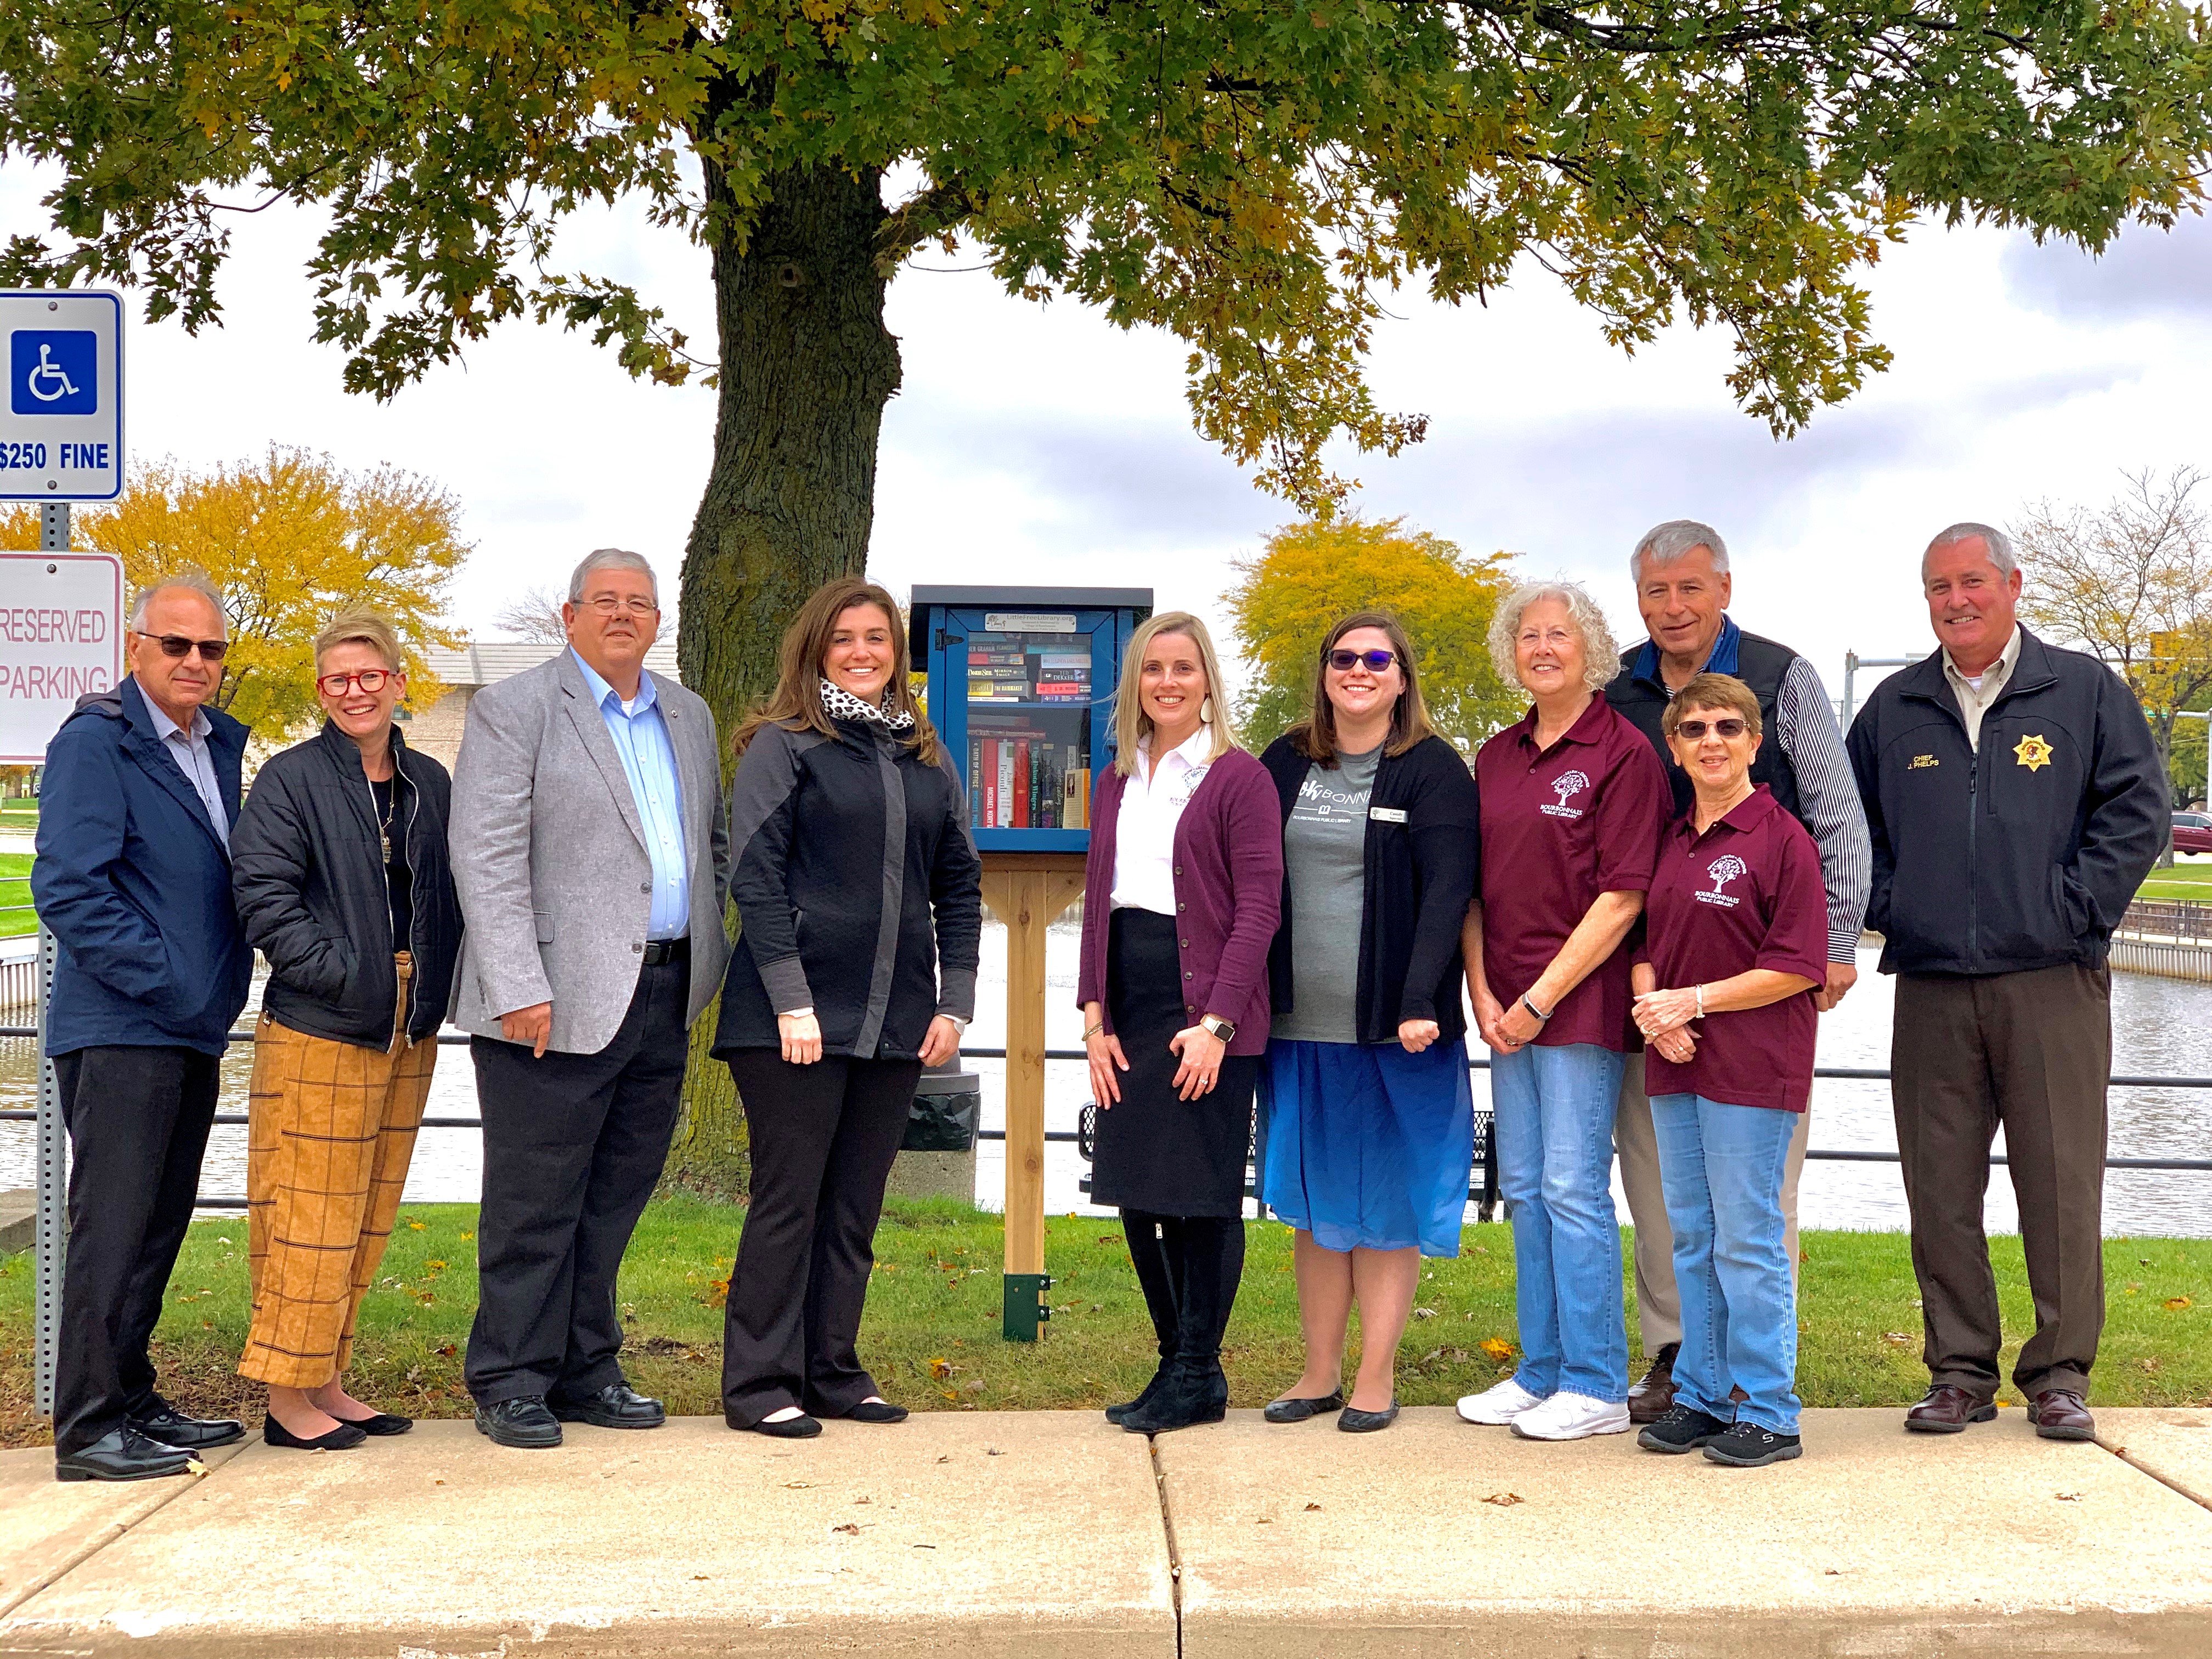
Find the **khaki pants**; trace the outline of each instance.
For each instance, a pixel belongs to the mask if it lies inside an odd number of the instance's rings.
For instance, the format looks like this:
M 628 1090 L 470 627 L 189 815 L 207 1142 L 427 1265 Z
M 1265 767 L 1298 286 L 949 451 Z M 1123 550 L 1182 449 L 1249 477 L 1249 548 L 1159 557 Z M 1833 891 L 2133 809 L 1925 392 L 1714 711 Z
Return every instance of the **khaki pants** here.
M 1640 1048 L 1627 1054 L 1616 1115 L 1614 1141 L 1634 1231 L 1634 1262 L 1641 1345 L 1648 1359 L 1662 1346 L 1681 1340 L 1680 1301 L 1674 1272 L 1673 1244 L 1649 1099 L 1644 1090 L 1644 1054 Z M 1799 1115 L 1786 1160 L 1782 1197 L 1785 1249 L 1795 1285 L 1799 1263 L 1798 1188 L 1808 1144 L 1809 1109 Z
M 253 1297 L 251 1332 L 238 1368 L 240 1375 L 273 1385 L 313 1389 L 342 1375 L 349 1364 L 360 1299 L 373 1282 L 394 1223 L 436 1058 L 435 1039 L 410 1044 L 403 1033 L 411 961 L 400 952 L 394 1037 L 383 1052 L 299 1033 L 261 1017 L 251 1087 L 248 1176 L 250 1267 Z

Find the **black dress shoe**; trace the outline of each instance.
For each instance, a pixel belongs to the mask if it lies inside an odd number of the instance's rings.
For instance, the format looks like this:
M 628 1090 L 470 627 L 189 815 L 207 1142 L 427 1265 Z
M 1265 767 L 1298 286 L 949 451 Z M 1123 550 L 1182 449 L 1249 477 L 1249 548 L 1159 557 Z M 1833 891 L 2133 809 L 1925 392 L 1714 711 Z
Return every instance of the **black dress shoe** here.
M 895 1424 L 905 1421 L 909 1415 L 908 1408 L 879 1401 L 861 1403 L 843 1414 L 846 1420 L 866 1424 Z
M 623 1382 L 605 1386 L 587 1398 L 574 1400 L 549 1396 L 546 1402 L 555 1418 L 562 1422 L 580 1422 L 600 1427 L 620 1429 L 647 1429 L 662 1426 L 667 1419 L 661 1401 L 638 1395 Z
M 72 1453 L 56 1455 L 57 1481 L 133 1480 L 183 1474 L 189 1471 L 193 1459 L 188 1452 L 153 1439 L 126 1425 Z
M 1379 1412 L 1370 1412 L 1347 1407 L 1338 1416 L 1337 1426 L 1340 1431 L 1355 1433 L 1372 1432 L 1389 1428 L 1398 1418 L 1400 1407 L 1395 1398 L 1388 1407 Z
M 501 1401 L 489 1406 L 477 1405 L 475 1413 L 476 1427 L 498 1444 L 516 1449 L 548 1449 L 561 1446 L 563 1438 L 562 1426 L 542 1397 L 527 1396 Z
M 1264 1419 L 1270 1424 L 1296 1424 L 1332 1412 L 1340 1412 L 1345 1407 L 1345 1397 L 1340 1388 L 1322 1397 L 1281 1397 L 1269 1402 L 1263 1410 Z
M 406 1416 L 386 1413 L 378 1413 L 364 1419 L 340 1419 L 362 1431 L 365 1435 L 381 1437 L 396 1436 L 406 1433 L 414 1426 L 414 1419 Z
M 271 1447 L 315 1451 L 329 1451 L 347 1449 L 362 1445 L 368 1437 L 362 1426 L 339 1420 L 334 1429 L 317 1437 L 307 1437 L 297 1435 L 289 1431 L 272 1413 L 264 1421 L 264 1439 Z
M 237 1419 L 198 1419 L 179 1413 L 167 1401 L 157 1398 L 154 1412 L 129 1419 L 129 1426 L 143 1436 L 168 1446 L 189 1451 L 209 1449 L 238 1442 L 245 1438 L 245 1425 Z
M 731 1429 L 753 1431 L 774 1437 L 797 1439 L 814 1437 L 823 1431 L 819 1419 L 802 1413 L 799 1416 L 779 1420 L 763 1420 L 750 1424 L 739 1424 L 725 1417 Z

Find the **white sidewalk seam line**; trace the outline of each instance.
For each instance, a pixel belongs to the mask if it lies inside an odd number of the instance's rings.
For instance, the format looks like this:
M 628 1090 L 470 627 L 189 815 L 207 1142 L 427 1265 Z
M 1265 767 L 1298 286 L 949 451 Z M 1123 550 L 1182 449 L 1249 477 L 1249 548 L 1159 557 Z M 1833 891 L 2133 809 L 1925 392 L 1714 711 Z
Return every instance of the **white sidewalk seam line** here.
M 0 1600 L 0 1619 L 3 1619 L 35 1595 L 53 1586 L 143 1522 L 153 1517 L 189 1490 L 215 1478 L 220 1468 L 233 1459 L 208 1467 L 204 1475 L 166 1478 L 174 1487 L 135 1520 L 104 1522 L 100 1533 L 46 1577 L 34 1582 L 10 1599 Z

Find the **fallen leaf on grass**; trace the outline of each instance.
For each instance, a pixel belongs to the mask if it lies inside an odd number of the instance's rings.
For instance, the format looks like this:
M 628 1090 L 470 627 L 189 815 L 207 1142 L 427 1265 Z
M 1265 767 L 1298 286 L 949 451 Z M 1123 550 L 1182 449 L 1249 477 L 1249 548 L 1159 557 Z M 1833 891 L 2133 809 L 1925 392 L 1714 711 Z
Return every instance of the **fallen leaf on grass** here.
M 1485 1340 L 1477 1345 L 1479 1350 L 1494 1361 L 1502 1362 L 1512 1357 L 1513 1352 L 1512 1344 L 1500 1338 L 1494 1336 Z
M 450 1358 L 456 1357 L 459 1352 L 457 1345 L 450 1344 L 441 1346 L 434 1351 L 439 1357 Z
M 1885 1346 L 1901 1348 L 1910 1346 L 1913 1340 L 1908 1333 L 1896 1331 L 1882 1333 L 1880 1340 Z
M 2163 1304 L 2166 1310 L 2172 1311 L 2185 1310 L 2193 1306 L 2192 1298 L 2185 1295 L 2181 1295 L 2166 1299 Z
M 1508 1507 L 1518 1504 L 1525 1501 L 1519 1494 L 1510 1492 L 1501 1492 L 1488 1495 L 1482 1501 L 1487 1504 L 1501 1507 Z
M 1423 1307 L 1417 1307 L 1413 1310 L 1413 1317 L 1419 1319 L 1430 1319 L 1437 1316 L 1437 1309 Z
M 934 1379 L 943 1381 L 950 1378 L 955 1368 L 949 1360 L 942 1357 L 932 1357 L 927 1362 L 930 1376 Z
M 419 1231 L 425 1230 L 425 1224 L 419 1221 L 410 1221 L 408 1224 L 410 1231 Z

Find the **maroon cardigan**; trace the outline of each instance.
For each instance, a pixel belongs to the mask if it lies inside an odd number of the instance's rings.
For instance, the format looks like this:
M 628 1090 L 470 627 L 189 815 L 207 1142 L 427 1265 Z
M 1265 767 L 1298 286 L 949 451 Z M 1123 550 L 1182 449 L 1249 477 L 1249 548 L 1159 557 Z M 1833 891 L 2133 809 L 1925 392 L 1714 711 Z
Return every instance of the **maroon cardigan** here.
M 1178 820 L 1174 842 L 1173 884 L 1177 902 L 1180 954 L 1186 979 L 1186 1008 L 1192 1024 L 1208 1012 L 1231 1021 L 1237 1030 L 1227 1052 L 1244 1056 L 1265 1052 L 1269 1030 L 1268 952 L 1279 923 L 1284 864 L 1281 814 L 1272 778 L 1256 757 L 1233 749 L 1212 763 Z M 1118 835 L 1118 811 L 1128 780 L 1109 767 L 1096 784 L 1087 863 L 1077 1002 L 1100 1002 L 1108 1032 L 1114 1029 L 1107 995 L 1110 900 Z

